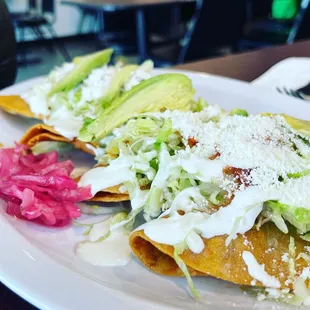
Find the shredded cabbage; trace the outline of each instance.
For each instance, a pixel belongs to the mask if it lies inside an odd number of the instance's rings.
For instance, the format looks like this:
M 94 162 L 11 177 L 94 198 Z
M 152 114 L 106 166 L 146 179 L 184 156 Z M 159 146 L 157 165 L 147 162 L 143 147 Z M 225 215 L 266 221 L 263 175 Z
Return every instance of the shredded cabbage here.
M 193 100 L 191 104 L 191 111 L 195 112 L 199 112 L 201 111 L 208 106 L 208 103 L 205 101 L 206 100 L 200 97 L 197 101 L 195 101 Z
M 310 233 L 307 233 L 303 235 L 300 235 L 300 238 L 306 241 L 310 242 Z
M 264 206 L 266 211 L 272 214 L 271 219 L 282 232 L 288 233 L 288 230 L 284 220 L 288 221 L 289 223 L 297 228 L 300 234 L 303 234 L 310 231 L 310 210 L 301 207 L 297 207 L 283 204 L 276 201 L 267 201 Z
M 185 247 L 182 245 L 181 247 L 179 246 L 174 247 L 174 254 L 173 256 L 175 261 L 184 274 L 185 276 L 192 295 L 196 300 L 199 299 L 200 295 L 199 291 L 196 288 L 194 284 L 190 274 L 186 265 L 179 255 L 183 253 Z
M 296 272 L 295 266 L 296 252 L 295 245 L 295 241 L 294 237 L 290 236 L 289 245 L 289 276 L 292 281 L 294 280 Z
M 94 224 L 87 224 L 81 223 L 75 220 L 73 221 L 73 225 L 81 227 L 87 228 L 83 234 L 84 236 L 88 236 L 90 233 L 92 229 Z

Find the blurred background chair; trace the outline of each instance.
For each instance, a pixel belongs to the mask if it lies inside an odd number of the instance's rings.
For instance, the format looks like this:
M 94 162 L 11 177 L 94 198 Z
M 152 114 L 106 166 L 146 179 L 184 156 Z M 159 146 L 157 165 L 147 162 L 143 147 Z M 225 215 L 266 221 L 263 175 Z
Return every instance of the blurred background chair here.
M 115 50 L 113 62 L 120 60 L 126 63 L 139 63 L 147 58 L 153 59 L 156 67 L 164 67 L 202 59 L 226 55 L 246 50 L 262 48 L 269 45 L 278 44 L 288 44 L 301 38 L 310 38 L 310 13 L 308 9 L 310 0 L 223 0 L 219 1 L 197 0 L 175 0 L 170 3 L 165 3 L 161 0 L 146 1 L 142 0 L 124 0 L 120 1 L 106 0 L 6 0 L 11 6 L 13 19 L 21 52 L 21 56 L 26 57 L 26 64 L 34 54 L 41 56 L 41 63 L 32 63 L 33 71 L 20 70 L 17 80 L 21 80 L 26 77 L 41 74 L 45 74 L 55 66 L 59 65 L 65 60 L 70 60 L 64 42 L 72 57 L 93 52 L 99 49 L 111 47 Z M 301 1 L 291 15 L 284 12 L 275 14 L 275 3 L 290 2 L 296 2 Z M 28 9 L 21 12 L 16 11 L 21 7 L 16 5 L 21 3 L 28 4 Z M 53 23 L 61 37 L 56 36 Z M 143 11 L 139 19 L 137 13 Z
M 292 7 L 290 11 L 284 9 L 282 13 L 283 17 L 271 13 L 272 9 L 272 4 L 270 4 L 270 9 L 267 16 L 253 17 L 254 6 L 259 4 L 259 2 L 256 3 L 252 0 L 247 0 L 246 5 L 246 22 L 244 29 L 243 37 L 239 43 L 239 51 L 243 51 L 251 49 L 260 48 L 273 45 L 282 44 L 292 44 L 297 38 L 309 6 L 309 0 L 293 1 L 291 3 L 296 3 L 296 11 Z M 280 1 L 277 5 L 281 5 Z M 284 18 L 286 14 L 288 18 Z
M 166 66 L 212 57 L 225 55 L 236 51 L 237 47 L 237 43 L 241 36 L 245 18 L 245 0 L 232 1 L 228 0 L 216 1 L 209 1 L 197 0 L 195 4 L 184 4 L 182 12 L 187 13 L 191 10 L 193 13 L 186 25 L 187 25 L 184 35 L 178 42 L 171 42 L 159 48 L 157 47 L 151 49 L 150 57 L 155 59 L 157 63 Z
M 135 25 L 134 12 L 130 10 L 113 10 L 109 8 L 107 10 L 88 7 L 80 7 L 81 17 L 78 32 L 79 34 L 83 34 L 85 30 L 95 33 L 97 40 L 96 45 L 98 49 L 107 46 L 114 48 L 116 55 L 132 54 L 137 52 L 136 46 Z
M 37 39 L 43 42 L 44 47 L 51 48 L 51 50 L 56 47 L 62 55 L 65 61 L 70 61 L 71 58 L 68 52 L 63 43 L 59 40 L 55 41 L 58 37 L 53 25 L 55 21 L 55 0 L 28 0 L 28 9 L 24 12 L 14 12 L 10 13 L 13 24 L 17 31 L 19 35 L 18 42 L 25 42 L 25 33 L 27 30 L 31 31 L 33 36 Z M 26 54 L 26 49 L 25 45 L 21 51 L 21 63 L 27 63 Z M 50 44 L 44 44 L 50 39 Z
M 1 38 L 2 44 L 0 44 L 0 89 L 2 89 L 13 84 L 15 80 L 17 71 L 16 56 L 16 43 L 14 31 L 6 4 L 4 1 L 0 1 L 0 20 Z

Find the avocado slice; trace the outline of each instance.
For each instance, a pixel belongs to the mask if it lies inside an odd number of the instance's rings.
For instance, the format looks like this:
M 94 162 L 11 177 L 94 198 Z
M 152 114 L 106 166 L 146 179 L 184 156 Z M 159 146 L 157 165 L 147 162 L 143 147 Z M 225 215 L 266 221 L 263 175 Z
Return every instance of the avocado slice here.
M 235 108 L 231 110 L 229 114 L 230 116 L 237 115 L 247 117 L 249 116 L 247 111 L 242 109 L 236 108 Z
M 272 117 L 278 115 L 282 116 L 286 121 L 288 125 L 289 125 L 294 129 L 304 135 L 308 137 L 310 137 L 310 121 L 303 120 L 292 117 L 285 114 L 281 114 L 265 113 L 260 114 L 266 116 L 270 116 Z
M 64 91 L 68 91 L 74 88 L 88 76 L 94 68 L 100 67 L 106 64 L 110 61 L 111 56 L 113 52 L 113 49 L 105 49 L 105 50 L 94 53 L 84 56 L 79 57 L 77 62 L 76 60 L 75 63 L 76 65 L 74 69 L 67 74 L 59 81 L 53 85 L 52 89 L 48 95 L 51 96 L 59 92 Z
M 98 118 L 93 120 L 87 119 L 84 123 L 79 135 L 79 139 L 83 141 L 99 140 L 111 132 L 115 128 L 121 125 L 136 114 L 147 112 L 157 112 L 165 109 L 186 111 L 190 109 L 190 104 L 195 92 L 190 79 L 183 74 L 173 73 L 158 75 L 143 81 L 121 96 L 112 102 L 109 108 L 101 112 Z
M 310 121 L 302 120 L 294 118 L 290 116 L 284 115 L 286 114 L 281 114 L 281 116 L 283 116 L 288 124 L 294 129 L 299 132 L 305 135 L 306 136 L 310 137 Z
M 108 91 L 105 96 L 101 99 L 100 98 L 101 104 L 102 108 L 107 108 L 112 101 L 120 95 L 121 89 L 124 85 L 130 78 L 133 72 L 138 69 L 138 65 L 126 65 L 128 66 L 124 66 L 119 72 L 118 71 L 112 79 L 110 83 L 110 87 Z

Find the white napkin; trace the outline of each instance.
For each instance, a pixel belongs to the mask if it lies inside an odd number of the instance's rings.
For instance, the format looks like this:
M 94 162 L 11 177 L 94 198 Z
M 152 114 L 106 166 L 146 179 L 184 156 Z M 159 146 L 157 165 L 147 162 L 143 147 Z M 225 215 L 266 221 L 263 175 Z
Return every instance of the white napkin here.
M 276 89 L 277 87 L 282 88 L 284 87 L 291 90 L 295 90 L 306 85 L 310 82 L 310 58 L 298 57 L 292 57 L 284 60 L 278 63 L 272 67 L 267 71 L 251 83 L 254 85 L 266 87 Z

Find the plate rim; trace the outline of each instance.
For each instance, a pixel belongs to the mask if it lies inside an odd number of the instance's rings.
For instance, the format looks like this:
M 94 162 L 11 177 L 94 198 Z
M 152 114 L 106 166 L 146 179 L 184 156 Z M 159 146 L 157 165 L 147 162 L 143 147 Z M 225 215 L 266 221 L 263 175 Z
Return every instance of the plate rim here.
M 152 309 L 171 309 L 170 305 L 163 306 L 154 303 L 150 300 L 147 304 L 139 299 L 139 305 L 136 304 L 132 305 L 133 300 L 138 300 L 128 295 L 99 284 L 93 280 L 71 269 L 64 266 L 48 256 L 48 254 L 35 246 L 15 229 L 10 220 L 4 215 L 4 211 L 0 211 L 0 249 L 7 249 L 7 256 L 14 256 L 13 261 L 28 262 L 25 264 L 34 269 L 27 270 L 31 277 L 31 271 L 36 271 L 36 268 L 43 268 L 43 270 L 50 265 L 50 270 L 65 270 L 62 275 L 67 281 L 72 283 L 72 279 L 78 279 L 75 284 L 80 288 L 87 286 L 92 289 L 91 296 L 101 296 L 101 299 L 106 298 L 104 302 L 114 309 L 126 306 L 128 310 L 133 309 L 140 309 L 140 304 L 144 310 L 145 305 L 152 305 Z M 9 261 L 0 255 L 0 281 L 7 287 L 27 301 L 31 304 L 40 309 L 67 309 L 71 304 L 61 304 L 63 297 L 60 300 L 52 297 L 59 289 L 56 283 L 52 283 L 53 294 L 47 294 L 42 287 L 40 291 L 34 288 L 35 286 L 39 287 L 39 284 L 32 284 L 30 287 L 25 280 L 25 277 L 20 277 L 16 275 L 16 271 L 11 270 L 13 264 L 4 265 Z M 209 78 L 221 81 L 255 89 L 253 92 L 258 91 L 258 87 L 247 82 L 211 74 L 187 70 L 172 69 L 167 68 L 163 69 L 154 69 L 154 73 L 174 72 L 186 74 L 190 76 Z M 21 86 L 31 84 L 44 76 L 40 76 L 17 83 L 0 91 L 0 94 L 8 94 L 12 90 Z M 300 109 L 309 105 L 299 100 L 282 95 L 272 91 L 272 95 L 287 101 L 290 101 L 296 105 L 300 106 Z M 31 262 L 34 259 L 30 257 L 25 261 L 27 249 L 31 249 L 31 252 L 36 254 L 39 259 L 38 265 L 35 267 Z M 84 299 L 83 303 L 90 308 L 89 298 L 81 298 Z M 272 90 L 263 88 L 268 93 Z M 21 265 L 17 267 L 23 272 Z M 71 292 L 68 296 L 74 297 Z M 62 278 L 62 286 L 65 280 Z M 4 234 L 5 232 L 9 237 Z

